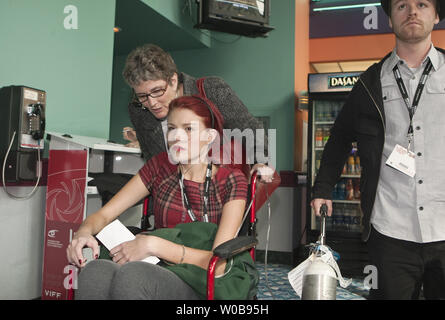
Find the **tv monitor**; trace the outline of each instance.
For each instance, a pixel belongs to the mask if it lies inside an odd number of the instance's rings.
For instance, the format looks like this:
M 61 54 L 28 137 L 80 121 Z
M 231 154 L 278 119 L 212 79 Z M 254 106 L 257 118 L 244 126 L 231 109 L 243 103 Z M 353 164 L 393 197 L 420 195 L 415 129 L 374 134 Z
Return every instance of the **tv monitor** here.
M 275 29 L 269 25 L 270 0 L 200 0 L 198 7 L 198 24 L 194 27 L 205 29 L 252 37 L 256 37 L 261 36 L 266 37 L 270 31 Z

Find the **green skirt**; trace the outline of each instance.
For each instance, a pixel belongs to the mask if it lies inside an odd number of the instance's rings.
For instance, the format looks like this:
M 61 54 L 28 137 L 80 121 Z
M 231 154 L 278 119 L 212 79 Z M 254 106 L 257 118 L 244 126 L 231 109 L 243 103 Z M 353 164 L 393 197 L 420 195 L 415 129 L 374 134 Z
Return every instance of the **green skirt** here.
M 239 254 L 227 261 L 225 274 L 219 277 L 215 277 L 214 294 L 216 300 L 241 300 L 252 299 L 257 293 L 257 287 L 259 280 L 259 274 L 255 267 L 255 264 L 247 250 Z M 173 228 L 162 228 L 143 234 L 156 236 L 178 244 L 197 249 L 211 251 L 218 227 L 215 223 L 196 222 L 175 225 L 177 226 Z M 160 265 L 173 272 L 191 287 L 192 287 L 201 299 L 206 299 L 207 295 L 207 270 L 201 268 L 195 265 L 186 263 L 180 264 L 168 265 L 164 263 L 160 263 Z M 106 249 L 101 251 L 100 257 L 110 259 Z

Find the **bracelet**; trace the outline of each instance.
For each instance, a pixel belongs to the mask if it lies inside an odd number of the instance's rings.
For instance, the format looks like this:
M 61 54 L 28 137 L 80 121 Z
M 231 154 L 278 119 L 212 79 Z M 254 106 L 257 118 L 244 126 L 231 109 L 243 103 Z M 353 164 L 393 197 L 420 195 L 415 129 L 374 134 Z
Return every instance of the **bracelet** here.
M 185 254 L 185 247 L 186 246 L 182 245 L 182 256 L 179 263 L 177 264 L 182 264 L 184 260 Z

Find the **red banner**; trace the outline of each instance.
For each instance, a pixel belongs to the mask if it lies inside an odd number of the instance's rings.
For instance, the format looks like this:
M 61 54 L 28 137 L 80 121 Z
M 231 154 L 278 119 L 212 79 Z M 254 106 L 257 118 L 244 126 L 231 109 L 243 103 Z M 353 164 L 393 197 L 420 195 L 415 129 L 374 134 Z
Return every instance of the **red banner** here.
M 69 289 L 75 286 L 76 274 L 72 274 L 76 271 L 74 267 L 68 265 L 66 254 L 66 249 L 72 238 L 73 233 L 76 231 L 83 220 L 86 201 L 85 197 L 85 193 L 87 173 L 87 160 L 88 154 L 87 150 L 50 150 L 49 155 L 48 177 L 46 207 L 46 216 L 43 273 L 42 282 L 42 299 L 69 299 Z

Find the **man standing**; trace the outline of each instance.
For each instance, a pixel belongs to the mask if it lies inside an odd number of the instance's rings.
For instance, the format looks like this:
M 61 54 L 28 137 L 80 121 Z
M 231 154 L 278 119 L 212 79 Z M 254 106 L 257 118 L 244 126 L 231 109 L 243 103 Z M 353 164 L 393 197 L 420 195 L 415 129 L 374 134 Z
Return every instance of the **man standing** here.
M 322 204 L 328 205 L 328 215 L 332 214 L 331 192 L 339 178 L 353 141 L 357 141 L 362 166 L 361 189 L 363 220 L 363 240 L 367 241 L 372 264 L 378 269 L 378 287 L 370 291 L 370 299 L 418 299 L 422 287 L 426 299 L 445 299 L 445 154 L 442 149 L 445 145 L 445 51 L 434 47 L 431 41 L 431 33 L 435 24 L 445 17 L 445 0 L 381 0 L 382 6 L 389 17 L 389 23 L 396 37 L 395 49 L 382 60 L 363 73 L 351 93 L 335 123 L 324 151 L 319 172 L 314 185 L 312 205 L 317 215 Z

